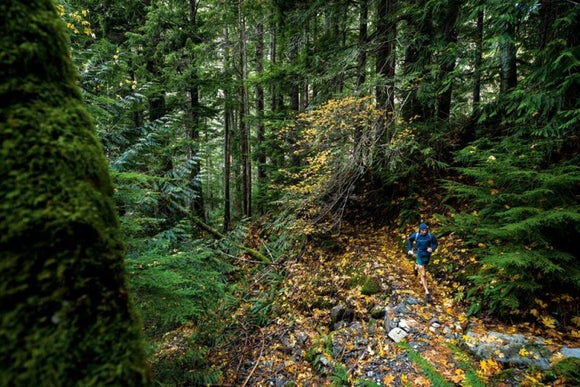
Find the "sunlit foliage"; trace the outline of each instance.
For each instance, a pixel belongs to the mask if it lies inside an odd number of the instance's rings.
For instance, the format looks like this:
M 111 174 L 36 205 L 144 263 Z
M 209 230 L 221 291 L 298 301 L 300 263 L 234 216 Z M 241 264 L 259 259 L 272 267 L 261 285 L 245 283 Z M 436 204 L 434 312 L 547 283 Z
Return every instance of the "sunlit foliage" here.
M 383 113 L 372 101 L 370 97 L 356 99 L 350 97 L 339 100 L 332 100 L 317 109 L 300 114 L 292 125 L 286 128 L 281 134 L 286 136 L 293 135 L 297 138 L 293 155 L 301 161 L 301 168 L 296 172 L 290 173 L 289 178 L 295 183 L 286 188 L 288 201 L 291 207 L 296 209 L 306 222 L 301 232 L 310 234 L 314 225 L 321 229 L 328 229 L 339 225 L 345 208 L 362 176 L 380 160 L 380 155 L 377 150 L 383 138 L 384 128 L 380 125 Z

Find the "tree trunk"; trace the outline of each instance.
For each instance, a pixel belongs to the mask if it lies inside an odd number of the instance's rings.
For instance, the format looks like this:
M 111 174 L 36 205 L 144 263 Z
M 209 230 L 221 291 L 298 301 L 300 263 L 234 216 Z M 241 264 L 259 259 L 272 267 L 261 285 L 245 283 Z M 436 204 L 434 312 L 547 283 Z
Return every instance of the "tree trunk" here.
M 363 95 L 364 93 L 362 87 L 366 80 L 367 51 L 368 39 L 368 0 L 360 0 L 359 32 L 358 43 L 359 47 L 358 52 L 357 73 L 356 90 L 358 94 Z
M 482 66 L 483 50 L 484 28 L 484 10 L 479 10 L 477 14 L 477 23 L 476 21 L 477 28 L 476 47 L 474 67 L 474 76 L 473 99 L 473 116 L 476 117 L 479 115 L 479 106 L 481 99 L 481 84 Z
M 189 89 L 190 104 L 188 126 L 188 136 L 191 141 L 187 157 L 194 165 L 190 174 L 190 186 L 194 196 L 191 201 L 190 207 L 192 212 L 201 219 L 205 220 L 205 215 L 201 174 L 201 163 L 199 155 L 200 131 L 200 113 L 201 108 L 199 90 L 198 78 L 196 74 Z M 197 20 L 197 4 L 196 0 L 189 0 L 189 6 L 190 14 L 189 21 L 192 32 L 193 39 L 198 43 Z M 196 66 L 195 59 L 195 55 L 192 50 L 191 57 L 191 66 Z
M 265 189 L 266 185 L 266 173 L 265 168 L 266 164 L 265 143 L 264 109 L 265 108 L 264 89 L 262 84 L 257 84 L 255 92 L 256 96 L 257 135 L 257 147 L 258 151 L 257 158 L 257 176 L 260 201 L 258 203 L 260 213 L 264 211 L 262 203 L 266 195 Z M 256 27 L 257 34 L 256 39 L 255 57 L 256 63 L 256 73 L 260 76 L 264 71 L 263 65 L 264 57 L 264 26 L 260 22 Z
M 251 183 L 250 144 L 249 126 L 246 121 L 247 103 L 247 91 L 245 85 L 246 76 L 247 60 L 245 28 L 245 19 L 242 12 L 242 6 L 243 0 L 239 0 L 238 5 L 238 17 L 239 39 L 238 43 L 239 49 L 239 125 L 241 152 L 242 174 L 242 215 L 245 217 L 250 217 L 252 213 L 251 206 L 251 194 L 252 190 Z
M 224 109 L 224 119 L 225 123 L 224 128 L 225 133 L 224 134 L 224 208 L 223 229 L 225 233 L 230 230 L 232 221 L 231 214 L 231 190 L 230 186 L 231 178 L 232 140 L 232 118 L 233 114 L 227 103 Z M 226 93 L 226 101 L 228 97 Z
M 291 112 L 299 112 L 299 99 L 300 83 L 297 77 L 292 77 L 289 81 L 289 108 Z M 295 153 L 296 148 L 297 136 L 295 133 L 289 133 L 286 140 L 291 151 L 290 160 L 290 165 L 294 167 L 299 166 L 301 162 L 300 158 Z M 293 66 L 298 59 L 298 49 L 297 44 L 291 43 L 288 52 L 289 61 Z
M 232 221 L 231 210 L 232 206 L 231 197 L 231 185 L 232 163 L 232 140 L 233 136 L 232 131 L 234 118 L 234 114 L 229 102 L 230 98 L 229 89 L 224 91 L 224 154 L 224 204 L 223 231 L 226 232 L 231 229 Z M 224 38 L 227 45 L 229 42 L 229 31 L 227 27 L 224 30 Z M 227 50 L 226 49 L 224 61 L 226 64 L 230 64 L 231 59 Z
M 450 75 L 455 68 L 456 55 L 444 55 L 445 58 L 441 64 L 441 72 L 439 78 L 439 85 L 443 90 L 438 94 L 437 113 L 438 120 L 448 120 L 450 115 L 453 86 L 453 79 Z M 455 50 L 455 46 L 457 42 L 457 30 L 456 25 L 461 5 L 463 1 L 457 0 L 449 0 L 447 6 L 444 20 L 442 21 L 443 29 L 442 33 L 443 41 L 447 50 Z
M 236 247 L 252 257 L 264 263 L 272 263 L 271 259 L 267 257 L 258 251 L 240 244 L 235 244 Z M 216 238 L 225 240 L 226 236 L 204 222 L 197 218 L 191 217 L 192 221 L 199 227 L 203 230 L 214 236 Z
M 396 25 L 393 16 L 395 0 L 379 0 L 377 14 L 377 31 L 376 36 L 377 42 L 376 67 L 376 73 L 382 77 L 385 85 L 377 87 L 377 103 L 379 107 L 385 109 L 386 115 L 386 123 L 392 116 L 394 105 L 394 86 L 395 64 L 394 44 L 396 36 Z
M 85 109 L 77 85 L 78 79 L 67 44 L 67 34 L 51 0 L 10 0 L 0 3 L 0 33 L 2 37 L 0 61 L 0 135 L 3 145 L 0 149 L 0 291 L 1 380 L 3 384 L 30 386 L 146 385 L 148 378 L 140 324 L 128 294 L 124 264 L 124 245 L 119 233 L 118 215 L 112 198 L 113 190 L 106 161 L 91 118 Z
M 277 82 L 271 82 L 269 87 L 270 97 L 270 109 L 272 113 L 276 113 L 281 105 L 280 101 L 279 92 L 279 87 Z M 271 28 L 270 36 L 269 53 L 270 53 L 269 58 L 270 64 L 275 66 L 277 63 L 277 38 L 276 27 L 274 24 Z
M 407 21 L 413 32 L 413 39 L 407 45 L 405 53 L 404 65 L 404 74 L 408 76 L 414 76 L 414 78 L 409 86 L 410 90 L 406 102 L 402 107 L 403 116 L 406 121 L 419 120 L 424 122 L 430 120 L 433 115 L 433 105 L 431 101 L 424 98 L 419 98 L 418 90 L 429 81 L 424 79 L 428 74 L 428 68 L 431 63 L 431 49 L 429 45 L 433 37 L 433 32 L 432 11 L 428 8 L 425 0 L 419 0 L 416 7 L 423 13 L 417 21 L 417 15 L 406 15 Z
M 507 20 L 500 21 L 502 38 L 499 48 L 501 71 L 500 93 L 505 94 L 517 86 L 516 48 L 515 43 L 515 26 L 511 21 Z

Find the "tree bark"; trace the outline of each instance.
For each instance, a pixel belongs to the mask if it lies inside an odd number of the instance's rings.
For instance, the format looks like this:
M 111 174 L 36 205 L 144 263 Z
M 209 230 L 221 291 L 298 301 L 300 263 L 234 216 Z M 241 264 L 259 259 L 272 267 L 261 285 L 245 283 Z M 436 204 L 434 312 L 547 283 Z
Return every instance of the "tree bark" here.
M 447 54 L 441 64 L 441 73 L 439 79 L 439 83 L 443 91 L 438 94 L 437 113 L 438 120 L 448 120 L 450 115 L 453 90 L 453 80 L 449 75 L 454 71 L 455 67 L 456 56 Z M 442 34 L 443 38 L 443 42 L 448 50 L 454 50 L 458 38 L 456 25 L 462 1 L 458 0 L 449 0 L 447 6 L 444 20 L 442 21 L 443 29 Z
M 200 99 L 199 80 L 197 74 L 193 79 L 189 88 L 190 106 L 189 112 L 188 133 L 191 143 L 187 157 L 194 165 L 190 174 L 190 184 L 191 190 L 194 194 L 190 206 L 192 212 L 205 221 L 205 214 L 203 192 L 203 187 L 201 179 L 201 163 L 199 155 L 200 141 L 200 114 L 201 106 Z M 199 43 L 197 28 L 197 0 L 189 0 L 189 7 L 190 12 L 189 19 L 192 39 L 197 43 Z M 191 56 L 191 66 L 198 66 L 195 62 L 195 55 L 192 51 Z
M 246 29 L 244 16 L 242 12 L 242 8 L 243 0 L 238 0 L 238 17 L 239 39 L 238 43 L 239 49 L 239 125 L 241 152 L 242 174 L 242 215 L 249 218 L 252 214 L 251 204 L 252 190 L 250 148 L 250 132 L 249 127 L 246 121 L 247 103 L 247 91 L 245 86 L 247 62 L 246 42 L 245 29 Z
M 368 35 L 368 0 L 360 0 L 359 4 L 360 10 L 359 23 L 358 52 L 357 75 L 356 87 L 357 93 L 361 94 L 365 93 L 361 89 L 366 80 L 366 75 Z
M 232 222 L 231 209 L 231 178 L 232 168 L 231 164 L 232 158 L 232 141 L 233 116 L 234 114 L 229 103 L 229 89 L 224 91 L 224 143 L 224 200 L 223 231 L 226 232 L 230 230 Z M 224 38 L 227 43 L 229 40 L 229 34 L 227 26 L 224 30 Z M 230 63 L 230 58 L 227 49 L 225 55 L 225 62 L 226 64 Z
M 256 104 L 257 128 L 257 175 L 259 194 L 259 211 L 263 213 L 264 209 L 262 204 L 266 194 L 265 190 L 266 184 L 266 169 L 265 136 L 264 113 L 265 105 L 264 88 L 261 84 L 257 84 L 255 92 Z M 264 25 L 259 22 L 255 29 L 257 33 L 256 40 L 255 56 L 256 64 L 256 71 L 259 76 L 264 72 L 263 62 L 264 60 Z
M 83 104 L 77 85 L 78 75 L 72 63 L 65 30 L 51 0 L 11 0 L 0 3 L 0 75 L 0 139 L 0 256 L 0 335 L 2 339 L 0 354 L 2 383 L 25 386 L 81 386 L 110 385 L 139 386 L 148 384 L 148 374 L 140 324 L 128 293 L 124 261 L 124 246 L 119 233 L 118 215 L 112 199 L 113 189 L 106 160 L 93 123 Z
M 425 79 L 431 60 L 431 49 L 429 45 L 433 36 L 433 30 L 432 11 L 427 5 L 425 0 L 418 0 L 416 5 L 417 11 L 422 13 L 420 19 L 416 20 L 417 15 L 405 15 L 413 33 L 413 40 L 407 44 L 404 62 L 404 74 L 408 76 L 416 75 L 409 87 L 410 89 L 407 101 L 402 108 L 403 116 L 406 121 L 419 120 L 424 122 L 430 120 L 434 115 L 433 104 L 428 100 L 419 98 L 418 91 L 422 84 L 429 82 Z
M 504 19 L 500 23 L 501 42 L 499 46 L 500 64 L 501 68 L 500 79 L 501 77 L 500 86 L 500 93 L 505 94 L 517 86 L 517 74 L 515 36 L 515 27 L 512 21 Z
M 377 12 L 377 31 L 376 36 L 377 42 L 376 67 L 376 73 L 381 76 L 384 81 L 384 85 L 377 87 L 377 103 L 379 107 L 385 109 L 387 117 L 391 117 L 394 106 L 394 86 L 395 64 L 394 44 L 396 36 L 396 25 L 393 16 L 394 8 L 396 0 L 379 0 Z
M 483 50 L 484 28 L 484 10 L 479 10 L 477 14 L 477 19 L 476 23 L 477 27 L 476 48 L 474 67 L 474 75 L 473 98 L 473 116 L 475 117 L 479 115 L 479 106 L 481 99 L 481 80 L 482 68 Z
M 232 117 L 233 113 L 226 103 L 224 110 L 224 119 L 225 123 L 224 128 L 225 133 L 224 134 L 224 207 L 223 228 L 224 232 L 230 231 L 232 219 L 231 214 L 231 179 L 232 139 Z M 226 93 L 226 101 L 228 96 Z

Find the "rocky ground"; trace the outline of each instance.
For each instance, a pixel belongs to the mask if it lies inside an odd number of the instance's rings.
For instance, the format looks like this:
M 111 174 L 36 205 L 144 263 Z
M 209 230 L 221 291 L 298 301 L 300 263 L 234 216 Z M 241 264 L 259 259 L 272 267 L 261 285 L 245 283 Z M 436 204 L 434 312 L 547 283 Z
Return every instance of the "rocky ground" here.
M 259 299 L 249 300 L 237 318 L 235 339 L 218 348 L 211 356 L 215 365 L 223 371 L 222 385 L 249 386 L 313 386 L 330 385 L 391 386 L 516 385 L 545 385 L 540 381 L 544 370 L 563 356 L 573 356 L 578 343 L 565 343 L 554 338 L 538 338 L 530 325 L 512 326 L 466 316 L 465 306 L 457 300 L 457 285 L 429 277 L 434 301 L 427 304 L 418 277 L 414 277 L 412 260 L 404 255 L 404 233 L 399 234 L 359 224 L 355 229 L 349 229 L 331 239 L 309 244 L 301 256 L 282 262 L 284 275 L 276 293 L 271 295 L 271 302 L 260 304 Z M 442 237 L 440 241 L 440 262 L 450 250 L 448 244 L 453 242 Z M 264 272 L 263 277 L 255 280 L 256 293 L 263 294 L 268 273 Z M 567 385 L 564 377 L 554 381 L 553 385 Z

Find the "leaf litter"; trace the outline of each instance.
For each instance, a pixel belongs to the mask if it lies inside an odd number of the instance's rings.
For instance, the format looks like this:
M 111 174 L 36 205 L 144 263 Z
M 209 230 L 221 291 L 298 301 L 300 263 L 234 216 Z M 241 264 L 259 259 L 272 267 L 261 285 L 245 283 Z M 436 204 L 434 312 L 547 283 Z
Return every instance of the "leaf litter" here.
M 483 385 L 502 372 L 504 366 L 493 358 L 479 360 L 461 350 L 467 327 L 473 332 L 501 331 L 511 333 L 515 327 L 494 321 L 467 316 L 466 307 L 456 297 L 460 285 L 449 279 L 435 279 L 428 272 L 428 283 L 434 299 L 433 303 L 424 303 L 424 293 L 418 278 L 413 275 L 413 261 L 404 254 L 404 241 L 407 235 L 387 228 L 376 228 L 371 224 L 345 225 L 342 234 L 333 236 L 331 247 L 311 241 L 299 257 L 283 263 L 285 276 L 272 303 L 271 320 L 257 324 L 249 316 L 251 307 L 247 303 L 237 314 L 236 336 L 214 349 L 209 357 L 211 362 L 223 372 L 221 385 L 276 386 L 296 385 L 305 386 L 374 385 L 383 386 Z M 444 261 L 456 242 L 451 238 L 441 238 L 439 250 L 443 253 L 434 256 L 434 265 Z M 399 344 L 388 337 L 394 322 L 405 327 L 408 334 Z M 502 381 L 499 385 L 521 385 L 513 378 Z M 338 319 L 332 312 L 339 306 L 343 307 L 343 313 Z M 525 381 L 531 375 L 523 375 Z M 534 333 L 530 328 L 526 333 Z

